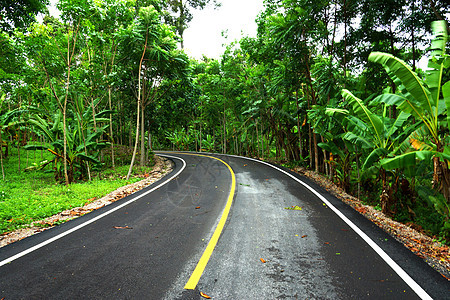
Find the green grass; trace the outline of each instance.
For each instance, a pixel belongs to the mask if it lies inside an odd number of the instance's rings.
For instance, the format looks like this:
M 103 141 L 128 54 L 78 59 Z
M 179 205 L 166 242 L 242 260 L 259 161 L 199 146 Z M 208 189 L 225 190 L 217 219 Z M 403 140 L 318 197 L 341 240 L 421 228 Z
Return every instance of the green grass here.
M 55 182 L 53 173 L 47 173 L 50 169 L 38 171 L 23 172 L 25 167 L 41 161 L 41 152 L 20 150 L 21 162 L 21 169 L 19 173 L 19 162 L 17 148 L 10 148 L 10 156 L 3 161 L 5 172 L 5 180 L 0 176 L 0 234 L 20 228 L 29 223 L 40 220 L 70 208 L 82 206 L 94 197 L 99 198 L 122 186 L 141 180 L 143 178 L 133 177 L 128 181 L 124 179 L 128 170 L 128 165 L 118 166 L 115 170 L 107 169 L 99 173 L 95 173 L 92 181 L 76 183 L 66 186 Z M 135 167 L 133 175 L 148 173 L 152 167 L 139 168 Z M 51 159 L 51 153 L 42 152 L 42 159 Z

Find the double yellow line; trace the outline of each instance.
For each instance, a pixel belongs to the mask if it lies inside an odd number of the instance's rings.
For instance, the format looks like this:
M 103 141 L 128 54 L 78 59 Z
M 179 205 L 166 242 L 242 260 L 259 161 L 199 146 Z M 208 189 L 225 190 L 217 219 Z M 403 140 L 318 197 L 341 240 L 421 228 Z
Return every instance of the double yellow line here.
M 205 155 L 195 154 L 181 153 L 184 154 L 205 157 L 214 159 L 219 161 L 225 165 L 228 169 L 231 175 L 232 179 L 232 183 L 231 188 L 226 205 L 218 224 L 211 238 L 196 267 L 190 277 L 184 288 L 191 290 L 195 289 L 213 252 L 216 245 L 222 232 L 229 214 L 233 200 L 236 186 L 236 182 L 235 175 L 231 167 L 224 161 L 218 158 L 211 156 Z

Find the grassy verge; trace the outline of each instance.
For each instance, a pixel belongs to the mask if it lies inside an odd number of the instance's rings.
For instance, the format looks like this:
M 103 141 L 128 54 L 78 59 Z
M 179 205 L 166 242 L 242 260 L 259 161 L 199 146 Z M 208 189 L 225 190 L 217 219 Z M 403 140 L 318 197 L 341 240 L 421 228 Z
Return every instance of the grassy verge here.
M 37 221 L 74 207 L 82 206 L 94 198 L 99 198 L 122 186 L 142 180 L 137 175 L 148 173 L 153 168 L 149 167 L 140 168 L 136 167 L 130 180 L 124 180 L 128 170 L 128 165 L 117 166 L 115 170 L 109 169 L 93 174 L 93 180 L 84 182 L 76 183 L 67 186 L 55 183 L 53 173 L 49 173 L 49 167 L 45 170 L 23 172 L 25 168 L 44 159 L 51 159 L 51 154 L 39 151 L 20 151 L 20 171 L 19 167 L 19 158 L 17 148 L 10 149 L 10 156 L 3 161 L 5 172 L 5 180 L 0 176 L 0 234 L 20 228 L 32 222 Z

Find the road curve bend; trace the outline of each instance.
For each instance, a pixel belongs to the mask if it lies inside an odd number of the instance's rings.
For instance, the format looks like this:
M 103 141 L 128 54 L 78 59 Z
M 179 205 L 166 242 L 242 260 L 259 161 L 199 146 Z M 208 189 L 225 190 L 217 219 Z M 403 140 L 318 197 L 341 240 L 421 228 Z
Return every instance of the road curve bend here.
M 215 299 L 367 299 L 449 299 L 449 283 L 428 265 L 365 218 L 307 179 L 282 168 L 252 159 L 222 155 L 186 153 L 158 153 L 172 159 L 176 165 L 174 171 L 160 182 L 115 203 L 67 223 L 0 249 L 0 299 L 63 299 L 79 297 L 90 299 L 203 299 L 201 292 Z

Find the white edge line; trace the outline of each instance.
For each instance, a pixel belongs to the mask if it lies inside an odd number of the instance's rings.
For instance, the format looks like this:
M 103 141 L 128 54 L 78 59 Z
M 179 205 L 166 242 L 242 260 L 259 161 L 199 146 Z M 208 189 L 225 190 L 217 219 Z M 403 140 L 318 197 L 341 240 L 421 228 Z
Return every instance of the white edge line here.
M 233 155 L 225 155 L 227 156 L 241 158 L 261 163 L 269 166 L 281 172 L 290 177 L 301 184 L 309 190 L 314 194 L 321 200 L 361 237 L 376 253 L 395 271 L 416 294 L 422 299 L 432 299 L 424 289 L 413 279 L 380 247 L 365 233 L 343 214 L 325 198 L 317 192 L 317 191 L 307 184 L 294 176 L 283 170 L 266 162 L 256 159 Z
M 171 156 L 163 154 L 157 154 L 159 155 L 167 157 L 181 160 L 183 162 L 183 166 L 179 171 L 164 182 L 134 198 L 104 213 L 81 224 L 58 235 L 19 253 L 12 256 L 0 262 L 0 267 L 13 261 L 34 251 L 51 243 L 92 223 L 120 209 L 134 202 L 144 196 L 158 189 L 168 183 L 175 178 L 184 170 L 186 166 L 186 162 L 182 159 L 178 157 Z

